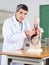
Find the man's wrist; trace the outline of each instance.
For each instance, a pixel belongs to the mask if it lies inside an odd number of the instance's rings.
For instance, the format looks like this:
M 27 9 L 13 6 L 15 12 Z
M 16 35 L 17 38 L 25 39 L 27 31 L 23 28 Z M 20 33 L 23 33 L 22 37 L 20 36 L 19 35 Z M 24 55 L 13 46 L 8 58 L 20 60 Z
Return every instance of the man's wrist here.
M 26 32 L 25 31 L 25 35 L 28 36 Z

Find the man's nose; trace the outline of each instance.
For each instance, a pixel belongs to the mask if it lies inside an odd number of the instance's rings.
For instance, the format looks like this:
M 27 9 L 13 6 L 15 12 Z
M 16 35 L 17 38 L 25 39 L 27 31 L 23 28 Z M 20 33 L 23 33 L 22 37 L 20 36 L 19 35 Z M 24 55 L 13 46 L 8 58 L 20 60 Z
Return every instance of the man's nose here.
M 25 14 L 22 14 L 23 19 L 25 16 Z

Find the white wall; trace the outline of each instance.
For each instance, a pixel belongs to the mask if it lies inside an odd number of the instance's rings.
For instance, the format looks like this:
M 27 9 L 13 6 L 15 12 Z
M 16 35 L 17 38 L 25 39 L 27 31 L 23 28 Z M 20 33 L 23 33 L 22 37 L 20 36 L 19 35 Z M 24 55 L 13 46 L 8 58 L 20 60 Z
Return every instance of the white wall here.
M 15 11 L 17 5 L 21 3 L 22 3 L 26 4 L 29 8 L 29 12 L 27 18 L 29 21 L 31 25 L 32 25 L 32 24 L 34 17 L 39 17 L 40 13 L 39 15 L 39 7 L 40 5 L 49 4 L 49 0 L 0 0 L 0 10 L 6 10 Z

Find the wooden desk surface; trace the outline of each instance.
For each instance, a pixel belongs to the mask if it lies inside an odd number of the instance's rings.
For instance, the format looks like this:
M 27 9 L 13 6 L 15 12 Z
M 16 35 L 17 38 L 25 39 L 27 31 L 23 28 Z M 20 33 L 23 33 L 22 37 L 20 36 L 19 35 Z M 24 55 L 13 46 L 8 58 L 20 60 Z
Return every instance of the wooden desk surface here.
M 37 54 L 27 53 L 27 50 L 19 50 L 8 52 L 0 52 L 0 55 L 4 55 L 11 56 L 17 57 L 15 56 L 19 57 L 23 57 L 32 58 L 42 58 L 49 57 L 49 47 L 43 47 L 42 50 L 43 48 L 43 52 L 39 55 Z

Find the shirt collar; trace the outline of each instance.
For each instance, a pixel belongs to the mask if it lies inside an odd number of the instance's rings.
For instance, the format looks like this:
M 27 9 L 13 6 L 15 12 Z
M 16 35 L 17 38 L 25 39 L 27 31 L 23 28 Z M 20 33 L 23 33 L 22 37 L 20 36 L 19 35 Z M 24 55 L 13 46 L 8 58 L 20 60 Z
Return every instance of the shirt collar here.
M 17 22 L 17 24 L 21 23 L 17 21 L 15 15 L 11 18 L 13 18 L 15 25 Z M 22 23 L 24 22 L 23 20 Z

